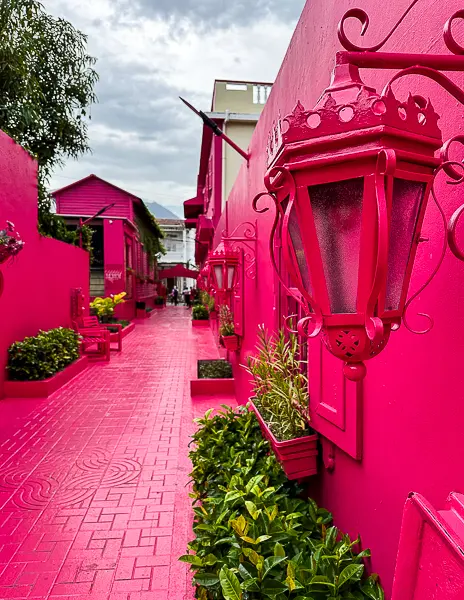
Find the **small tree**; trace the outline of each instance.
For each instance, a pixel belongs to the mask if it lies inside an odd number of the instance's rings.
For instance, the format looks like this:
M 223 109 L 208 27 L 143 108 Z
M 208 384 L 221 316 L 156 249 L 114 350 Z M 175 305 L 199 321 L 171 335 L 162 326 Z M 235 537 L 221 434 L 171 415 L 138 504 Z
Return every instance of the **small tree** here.
M 87 121 L 89 107 L 97 100 L 93 89 L 99 77 L 93 68 L 96 61 L 86 53 L 86 36 L 76 29 L 68 21 L 54 17 L 46 13 L 42 5 L 37 0 L 0 0 L 0 128 L 37 158 L 39 165 L 39 229 L 41 233 L 71 242 L 76 241 L 76 234 L 67 230 L 63 220 L 51 213 L 52 198 L 47 191 L 47 185 L 53 169 L 61 165 L 66 157 L 76 158 L 89 151 Z

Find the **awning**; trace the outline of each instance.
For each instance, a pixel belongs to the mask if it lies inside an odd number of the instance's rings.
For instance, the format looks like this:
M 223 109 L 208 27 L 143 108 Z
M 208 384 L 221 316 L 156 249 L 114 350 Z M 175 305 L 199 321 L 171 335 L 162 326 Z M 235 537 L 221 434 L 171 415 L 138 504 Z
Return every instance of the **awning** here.
M 187 218 L 189 219 L 185 219 L 185 228 L 188 229 L 193 229 L 197 227 L 197 223 L 198 219 L 194 218 Z
M 199 275 L 199 271 L 187 269 L 183 264 L 179 264 L 174 267 L 167 269 L 159 271 L 159 279 L 162 280 L 170 278 L 184 277 L 185 278 L 197 279 Z
M 196 219 L 199 215 L 203 213 L 204 209 L 204 204 L 202 199 L 198 197 L 194 197 L 184 202 L 184 217 L 187 219 Z
M 196 239 L 200 242 L 209 242 L 213 239 L 214 235 L 214 226 L 212 220 L 204 215 L 199 215 L 197 223 L 197 230 Z

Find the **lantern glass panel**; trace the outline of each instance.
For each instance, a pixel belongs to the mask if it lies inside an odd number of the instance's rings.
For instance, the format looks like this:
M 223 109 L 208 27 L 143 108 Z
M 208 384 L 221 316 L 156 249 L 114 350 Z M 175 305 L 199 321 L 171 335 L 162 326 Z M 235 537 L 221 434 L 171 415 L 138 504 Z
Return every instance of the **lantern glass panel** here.
M 387 283 L 386 290 L 385 311 L 399 310 L 408 263 L 421 205 L 425 195 L 426 183 L 395 178 L 393 184 L 392 207 L 391 212 Z
M 358 278 L 364 184 L 364 178 L 353 179 L 317 185 L 308 187 L 314 219 L 321 255 L 332 314 L 346 313 L 355 313 L 357 309 Z
M 235 265 L 230 266 L 230 264 L 227 268 L 228 277 L 228 281 L 227 285 L 228 289 L 232 289 L 234 284 L 235 274 L 235 269 L 236 269 Z
M 288 229 L 301 278 L 305 289 L 312 296 L 312 289 L 309 272 L 300 229 L 295 207 L 293 205 L 289 218 L 288 225 Z
M 223 269 L 222 265 L 215 265 L 214 268 L 217 285 L 219 290 L 223 290 Z

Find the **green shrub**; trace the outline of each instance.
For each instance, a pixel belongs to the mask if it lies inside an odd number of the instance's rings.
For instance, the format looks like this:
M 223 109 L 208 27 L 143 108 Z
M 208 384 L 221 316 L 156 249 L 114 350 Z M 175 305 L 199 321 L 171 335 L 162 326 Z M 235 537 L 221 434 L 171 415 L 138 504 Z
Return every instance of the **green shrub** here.
M 288 481 L 262 436 L 255 416 L 244 408 L 235 412 L 224 406 L 224 411 L 212 418 L 210 410 L 198 423 L 200 428 L 193 437 L 195 448 L 189 453 L 193 464 L 194 531 L 196 538 L 188 545 L 190 553 L 181 557 L 195 571 L 196 597 L 201 600 L 254 600 L 271 598 L 278 600 L 384 600 L 384 595 L 375 575 L 365 579 L 363 558 L 371 555 L 369 550 L 357 551 L 359 540 L 352 541 L 331 524 L 331 515 L 310 499 L 301 499 L 298 484 Z
M 195 305 L 192 310 L 192 319 L 195 320 L 209 320 L 209 313 L 208 309 L 201 305 Z
M 157 296 L 154 301 L 154 304 L 157 305 L 163 305 L 164 303 L 164 298 L 160 296 Z
M 198 360 L 198 379 L 218 379 L 231 378 L 233 377 L 233 373 L 231 364 L 227 361 L 223 360 Z
M 128 320 L 123 320 L 125 319 L 120 320 L 116 320 L 115 318 L 114 322 L 115 324 L 119 324 L 122 325 L 122 329 L 123 329 L 130 325 L 131 322 Z M 107 327 L 110 332 L 115 333 L 118 331 L 118 328 L 109 326 Z M 110 323 L 113 323 L 113 321 L 110 321 Z
M 38 335 L 26 338 L 22 341 L 13 343 L 8 350 L 8 363 L 7 367 L 10 380 L 23 381 L 30 381 L 47 379 L 68 366 L 79 358 L 79 338 L 77 333 L 70 329 L 59 328 L 46 331 L 40 331 Z
M 147 312 L 145 313 L 149 313 L 153 312 L 154 309 L 151 307 L 146 307 L 145 311 Z

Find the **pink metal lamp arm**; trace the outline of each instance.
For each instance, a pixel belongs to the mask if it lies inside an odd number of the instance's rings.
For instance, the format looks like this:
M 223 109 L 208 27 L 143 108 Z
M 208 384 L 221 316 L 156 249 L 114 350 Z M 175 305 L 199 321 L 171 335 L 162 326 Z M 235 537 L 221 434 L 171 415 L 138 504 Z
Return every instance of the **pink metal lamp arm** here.
M 348 10 L 343 16 L 338 26 L 338 38 L 343 47 L 348 50 L 354 52 L 375 52 L 384 46 L 387 41 L 389 40 L 412 9 L 420 0 L 413 0 L 409 6 L 394 26 L 383 40 L 374 46 L 368 47 L 361 47 L 356 45 L 349 40 L 345 32 L 345 23 L 348 19 L 353 18 L 357 19 L 362 24 L 361 36 L 364 36 L 368 29 L 370 21 L 368 14 L 363 9 L 355 8 Z

